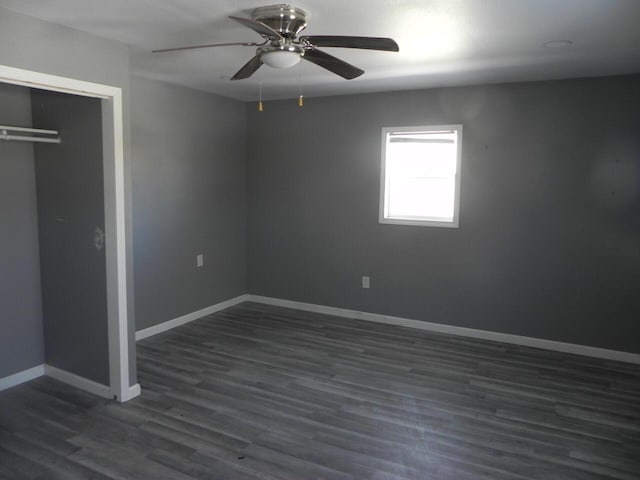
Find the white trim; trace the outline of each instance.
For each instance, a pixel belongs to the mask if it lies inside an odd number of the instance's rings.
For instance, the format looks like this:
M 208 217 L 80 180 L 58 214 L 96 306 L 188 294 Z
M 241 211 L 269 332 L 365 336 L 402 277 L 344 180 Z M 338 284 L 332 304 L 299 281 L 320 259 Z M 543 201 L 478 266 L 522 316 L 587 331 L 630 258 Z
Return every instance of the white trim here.
M 110 100 L 103 100 L 103 107 L 111 106 L 111 108 L 103 108 L 103 139 L 104 158 L 113 158 L 115 162 L 104 162 L 105 217 L 107 280 L 108 318 L 110 327 L 109 332 L 109 349 L 110 381 L 113 396 L 122 402 L 131 399 L 129 386 L 127 291 L 126 264 L 126 239 L 123 132 L 122 117 L 122 94 L 119 88 Z
M 44 375 L 45 373 L 45 365 L 43 364 L 16 373 L 2 378 L 0 378 L 0 391 L 10 388 L 29 381 Z
M 452 124 L 450 125 L 408 126 L 396 127 L 383 127 L 381 138 L 381 157 L 380 180 L 379 203 L 379 223 L 383 224 L 428 227 L 459 228 L 461 169 L 462 164 L 461 159 L 463 132 L 463 124 Z M 407 132 L 456 131 L 456 169 L 454 193 L 454 212 L 452 221 L 440 221 L 436 219 L 402 218 L 400 217 L 387 217 L 386 214 L 388 205 L 387 192 L 386 163 L 386 158 L 387 134 L 400 131 Z
M 301 302 L 254 295 L 249 294 L 247 300 L 249 301 L 319 313 L 348 318 L 395 325 L 442 333 L 466 337 L 482 339 L 543 349 L 635 364 L 640 364 L 640 354 L 633 353 L 543 339 L 490 331 L 455 326 L 364 312 Z
M 107 386 L 93 381 L 61 369 L 44 364 L 37 366 L 0 379 L 0 391 L 4 390 L 46 375 L 61 382 L 104 398 L 112 398 L 111 389 Z M 135 384 L 127 389 L 126 396 L 123 401 L 133 398 L 141 394 L 140 384 Z
M 134 398 L 140 395 L 141 393 L 141 387 L 139 383 L 137 383 L 134 385 L 129 387 L 128 391 L 127 392 L 127 398 L 122 401 L 125 401 Z
M 103 99 L 102 107 L 103 119 L 103 166 L 104 170 L 107 289 L 109 347 L 110 396 L 122 401 L 129 399 L 132 391 L 129 382 L 129 369 L 127 301 L 125 207 L 123 123 L 122 92 L 121 88 L 0 65 L 0 82 Z
M 152 336 L 177 327 L 211 314 L 238 304 L 243 302 L 248 301 L 249 295 L 244 294 L 239 296 L 188 314 L 182 316 L 153 326 L 137 331 L 135 335 L 136 341 Z
M 69 372 L 49 365 L 44 365 L 44 374 L 61 382 L 104 398 L 111 398 L 111 389 L 106 385 L 101 384 Z
M 40 89 L 90 97 L 107 99 L 113 96 L 113 90 L 118 88 L 64 77 L 56 76 L 38 72 L 0 65 L 0 82 Z

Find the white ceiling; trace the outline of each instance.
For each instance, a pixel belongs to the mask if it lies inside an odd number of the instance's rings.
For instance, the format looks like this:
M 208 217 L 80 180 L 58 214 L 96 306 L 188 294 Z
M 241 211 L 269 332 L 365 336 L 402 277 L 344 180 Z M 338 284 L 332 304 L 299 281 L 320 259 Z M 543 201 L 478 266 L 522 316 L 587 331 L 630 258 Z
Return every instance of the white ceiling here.
M 262 40 L 254 32 L 226 17 L 232 15 L 248 17 L 252 8 L 277 2 L 253 0 L 1 0 L 0 6 L 28 15 L 126 43 L 131 47 L 131 66 L 134 74 L 166 81 L 247 101 L 256 99 L 260 81 L 263 85 L 265 99 L 297 97 L 301 68 L 303 92 L 308 97 L 315 96 L 510 81 L 541 80 L 640 72 L 640 0 L 302 0 L 293 4 L 310 12 L 311 18 L 304 33 L 393 37 L 401 47 L 399 53 L 330 48 L 325 50 L 367 71 L 357 79 L 347 81 L 307 62 L 288 70 L 276 70 L 264 65 L 251 79 L 234 81 L 228 79 L 254 55 L 254 48 L 238 46 L 156 54 L 149 53 L 153 49 L 208 43 Z M 568 48 L 544 48 L 544 42 L 569 39 L 574 44 Z

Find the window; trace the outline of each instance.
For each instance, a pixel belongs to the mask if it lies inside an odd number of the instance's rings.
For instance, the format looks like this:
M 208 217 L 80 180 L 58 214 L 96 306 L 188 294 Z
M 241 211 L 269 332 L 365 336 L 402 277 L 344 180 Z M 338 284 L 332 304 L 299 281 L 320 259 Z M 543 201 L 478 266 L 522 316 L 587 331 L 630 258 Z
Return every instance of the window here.
M 441 126 L 400 127 L 382 128 L 382 161 L 381 176 L 380 223 L 426 226 L 458 227 L 462 125 L 445 125 Z

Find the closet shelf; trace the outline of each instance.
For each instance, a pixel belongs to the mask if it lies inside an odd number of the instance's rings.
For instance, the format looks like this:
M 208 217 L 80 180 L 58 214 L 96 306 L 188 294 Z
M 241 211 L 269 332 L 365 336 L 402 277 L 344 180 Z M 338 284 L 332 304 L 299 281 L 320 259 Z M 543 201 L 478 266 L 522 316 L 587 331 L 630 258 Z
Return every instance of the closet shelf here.
M 45 143 L 61 143 L 61 138 L 57 135 L 60 133 L 56 130 L 50 130 L 21 127 L 7 126 L 0 125 L 0 140 L 11 141 L 27 141 Z M 17 135 L 13 133 L 18 133 Z

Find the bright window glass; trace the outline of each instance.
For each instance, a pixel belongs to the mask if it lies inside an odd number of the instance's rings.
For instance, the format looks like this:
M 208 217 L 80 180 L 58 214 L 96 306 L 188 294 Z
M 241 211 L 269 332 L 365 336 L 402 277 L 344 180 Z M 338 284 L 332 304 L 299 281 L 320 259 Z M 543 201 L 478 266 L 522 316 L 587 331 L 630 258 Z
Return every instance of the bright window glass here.
M 460 153 L 462 130 L 462 125 L 384 128 L 382 132 L 382 169 L 380 222 L 385 223 L 454 227 L 458 227 L 460 171 Z

